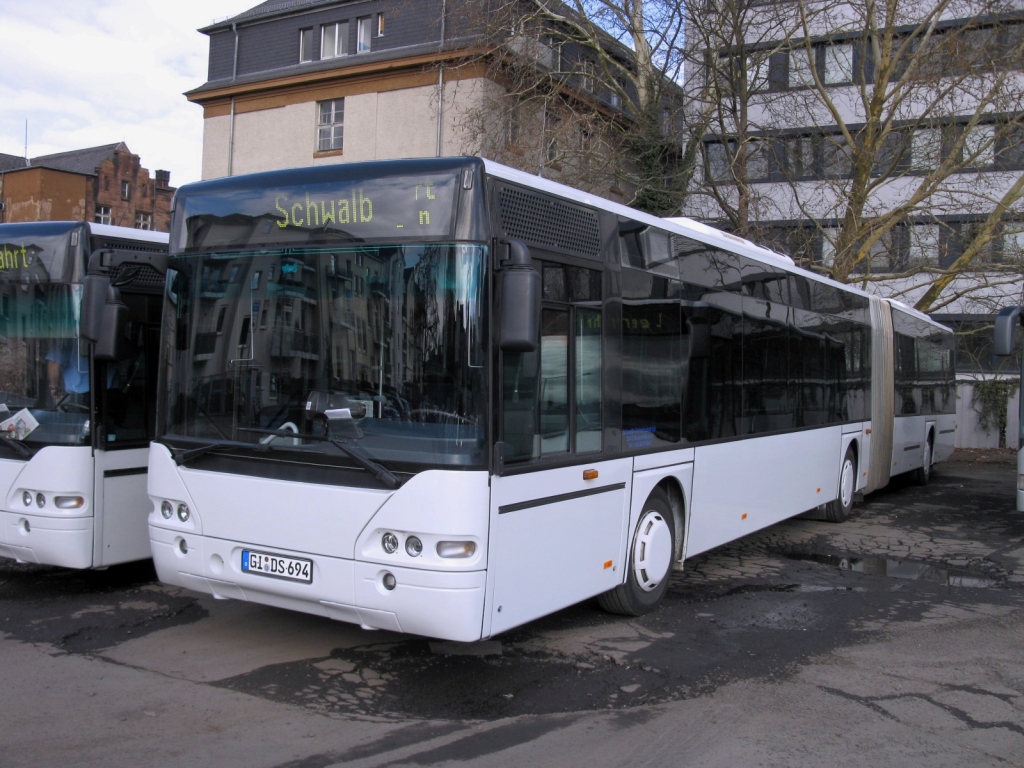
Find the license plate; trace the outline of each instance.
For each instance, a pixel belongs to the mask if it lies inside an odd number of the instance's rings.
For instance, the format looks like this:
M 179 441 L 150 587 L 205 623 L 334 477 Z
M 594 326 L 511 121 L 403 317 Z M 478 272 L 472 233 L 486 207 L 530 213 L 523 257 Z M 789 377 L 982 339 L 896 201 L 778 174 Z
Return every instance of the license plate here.
M 243 572 L 308 583 L 312 582 L 312 560 L 285 557 L 262 552 L 243 550 L 241 556 L 241 568 Z

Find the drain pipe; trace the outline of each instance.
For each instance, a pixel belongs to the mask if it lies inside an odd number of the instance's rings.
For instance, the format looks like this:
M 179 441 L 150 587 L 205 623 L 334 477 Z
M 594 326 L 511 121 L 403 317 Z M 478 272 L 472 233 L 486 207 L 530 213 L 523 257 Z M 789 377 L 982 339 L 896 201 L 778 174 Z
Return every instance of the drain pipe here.
M 438 87 L 436 141 L 436 157 L 441 157 L 441 151 L 443 110 L 444 84 L 444 63 L 442 62 L 439 66 Z M 445 42 L 446 24 L 446 8 L 447 0 L 442 0 L 441 17 L 441 26 L 439 51 L 443 51 Z
M 235 118 L 235 96 L 232 96 L 230 105 L 228 159 L 228 163 L 227 176 L 233 176 L 233 158 Z M 237 76 L 239 41 L 239 35 L 237 29 L 237 23 L 232 22 L 232 31 L 234 35 L 234 46 L 233 63 L 232 82 L 236 82 Z

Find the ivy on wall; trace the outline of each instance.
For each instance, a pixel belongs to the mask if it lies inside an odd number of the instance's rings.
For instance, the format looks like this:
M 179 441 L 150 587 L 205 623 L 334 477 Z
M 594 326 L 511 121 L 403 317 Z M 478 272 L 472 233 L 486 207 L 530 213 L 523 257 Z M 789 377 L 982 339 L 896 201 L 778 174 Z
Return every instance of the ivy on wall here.
M 1001 449 L 1006 447 L 1006 430 L 1008 419 L 1008 403 L 1018 390 L 1020 385 L 1020 379 L 991 379 L 973 381 L 972 406 L 979 415 L 979 426 L 988 433 L 993 427 L 998 429 L 998 445 Z

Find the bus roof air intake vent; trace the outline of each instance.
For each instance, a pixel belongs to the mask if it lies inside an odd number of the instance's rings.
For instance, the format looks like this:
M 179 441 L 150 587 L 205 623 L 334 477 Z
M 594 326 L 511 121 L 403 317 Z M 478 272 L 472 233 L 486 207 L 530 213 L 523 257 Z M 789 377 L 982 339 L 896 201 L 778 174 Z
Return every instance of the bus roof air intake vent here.
M 517 188 L 501 185 L 500 193 L 501 226 L 505 237 L 519 239 L 531 245 L 535 245 L 592 258 L 600 258 L 600 239 L 598 217 L 594 211 L 549 197 Z

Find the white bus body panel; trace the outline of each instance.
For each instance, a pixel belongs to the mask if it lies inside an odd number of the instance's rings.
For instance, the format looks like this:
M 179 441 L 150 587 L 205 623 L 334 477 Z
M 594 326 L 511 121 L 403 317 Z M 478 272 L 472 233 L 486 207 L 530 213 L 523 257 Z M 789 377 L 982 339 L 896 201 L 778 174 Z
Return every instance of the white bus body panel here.
M 94 554 L 93 561 L 97 567 L 151 558 L 148 529 L 148 514 L 150 506 L 147 490 L 147 468 L 148 446 L 114 451 L 97 451 L 95 457 L 95 508 L 102 512 L 95 516 Z
M 844 426 L 835 426 L 765 437 L 753 437 L 700 447 L 695 449 L 692 507 L 695 511 L 689 524 L 685 556 L 691 556 L 711 549 L 831 501 L 837 497 L 840 466 L 847 446 L 862 430 L 844 435 Z
M 424 471 L 396 491 L 331 486 L 207 472 L 177 466 L 164 445 L 150 445 L 149 493 L 152 506 L 148 524 L 154 561 L 160 581 L 227 598 L 242 599 L 356 623 L 363 626 L 464 641 L 480 639 L 486 579 L 488 524 L 488 473 Z M 313 561 L 311 584 L 241 572 L 241 553 L 244 548 Z M 472 558 L 442 559 L 435 553 L 438 541 L 473 541 L 477 548 Z M 189 504 L 190 519 L 182 524 L 176 514 L 166 521 L 159 509 L 163 500 Z M 397 552 L 387 555 L 380 545 L 383 532 L 395 533 L 401 543 Z M 423 555 L 411 557 L 403 545 L 410 534 L 423 541 Z M 385 572 L 395 576 L 396 587 L 390 591 L 382 586 Z
M 0 488 L 3 494 L 2 527 L 0 534 L 0 555 L 21 561 L 74 568 L 87 568 L 93 565 L 94 549 L 93 462 L 91 448 L 49 446 L 41 449 L 27 461 L 0 459 Z M 58 496 L 80 496 L 86 501 L 80 509 L 57 509 L 54 498 Z M 41 492 L 47 501 L 42 509 L 34 502 L 28 506 L 24 505 L 23 494 L 27 489 L 34 497 Z
M 622 459 L 492 478 L 491 531 L 488 579 L 489 606 L 485 634 L 490 636 L 587 599 L 617 586 L 623 580 L 633 459 Z M 585 480 L 582 473 L 589 468 L 598 471 L 598 478 Z

